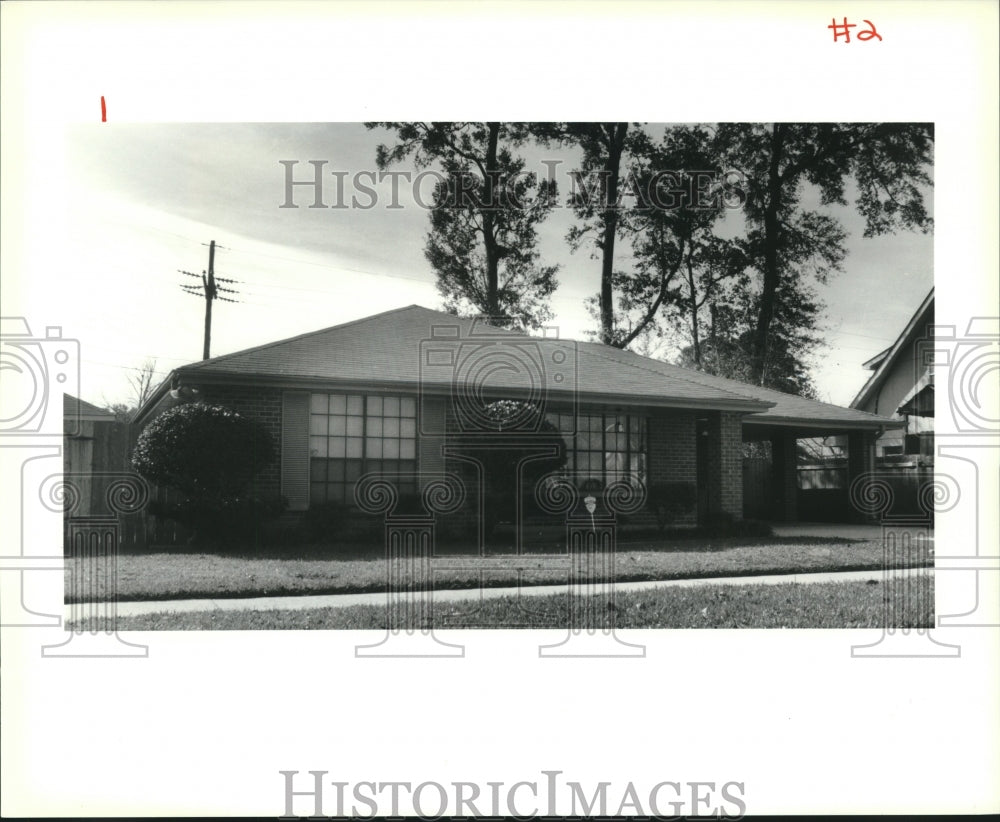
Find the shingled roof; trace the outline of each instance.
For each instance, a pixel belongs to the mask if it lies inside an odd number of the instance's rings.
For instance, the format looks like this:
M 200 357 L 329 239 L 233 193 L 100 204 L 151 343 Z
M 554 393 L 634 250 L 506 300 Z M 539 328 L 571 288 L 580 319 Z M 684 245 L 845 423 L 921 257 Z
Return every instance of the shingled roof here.
M 102 421 L 106 420 L 111 421 L 115 420 L 115 415 L 111 412 L 96 406 L 82 399 L 64 392 L 63 397 L 63 413 L 66 418 L 75 417 L 85 420 Z
M 409 388 L 446 393 L 454 390 L 456 374 L 468 381 L 486 379 L 490 388 L 526 397 L 543 386 L 546 397 L 575 396 L 582 402 L 616 402 L 653 407 L 673 407 L 741 411 L 764 423 L 803 422 L 873 428 L 893 423 L 888 419 L 697 372 L 601 344 L 531 336 L 486 325 L 480 322 L 414 305 L 177 368 L 171 376 L 185 381 L 270 383 L 289 386 L 330 385 Z M 154 403 L 170 383 L 168 379 L 150 402 Z M 477 371 L 477 362 L 489 371 Z

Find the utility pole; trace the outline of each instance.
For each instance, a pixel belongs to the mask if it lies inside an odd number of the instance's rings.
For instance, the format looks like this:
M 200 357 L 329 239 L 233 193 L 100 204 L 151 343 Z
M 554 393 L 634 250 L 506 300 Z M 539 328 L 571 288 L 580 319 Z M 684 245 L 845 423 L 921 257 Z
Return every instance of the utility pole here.
M 203 360 L 210 359 L 212 304 L 217 295 L 214 277 L 215 240 L 211 240 L 209 250 L 209 259 L 207 279 L 203 273 L 202 278 L 205 294 L 206 304 L 204 333 Z
M 234 299 L 219 296 L 219 291 L 237 294 L 236 289 L 218 286 L 214 271 L 214 260 L 216 244 L 214 240 L 209 243 L 209 259 L 207 273 L 203 271 L 200 277 L 202 284 L 201 288 L 191 285 L 181 284 L 181 288 L 188 293 L 205 298 L 205 312 L 203 346 L 203 361 L 210 358 L 212 312 L 212 302 L 218 299 L 228 302 L 241 302 Z M 239 281 L 220 277 L 217 282 L 234 283 Z M 179 272 L 196 279 L 199 275 L 183 270 Z

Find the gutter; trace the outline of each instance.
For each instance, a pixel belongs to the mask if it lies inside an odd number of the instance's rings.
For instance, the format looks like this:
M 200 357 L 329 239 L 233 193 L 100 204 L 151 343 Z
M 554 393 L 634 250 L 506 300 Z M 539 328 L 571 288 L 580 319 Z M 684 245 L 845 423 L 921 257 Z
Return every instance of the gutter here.
M 872 430 L 877 430 L 880 436 L 888 429 L 905 428 L 905 421 L 898 421 L 883 419 L 869 421 L 865 420 L 847 420 L 783 417 L 772 416 L 762 417 L 751 416 L 743 418 L 743 424 L 766 426 L 795 426 L 801 428 L 809 428 L 819 430 L 827 430 L 834 428 Z
M 292 390 L 337 390 L 367 392 L 374 390 L 387 392 L 404 391 L 430 396 L 452 396 L 451 385 L 436 383 L 423 386 L 416 380 L 406 382 L 379 380 L 337 380 L 289 375 L 235 374 L 230 373 L 216 374 L 204 373 L 183 367 L 173 370 L 136 416 L 137 422 L 160 400 L 169 388 L 178 385 L 192 387 L 203 385 L 245 385 Z M 645 395 L 600 393 L 581 391 L 564 391 L 550 388 L 544 392 L 547 399 L 556 402 L 570 402 L 579 405 L 593 404 L 608 405 L 617 404 L 640 407 L 727 411 L 752 414 L 763 412 L 775 406 L 775 402 L 750 398 L 720 397 L 705 399 L 676 397 L 652 394 Z M 531 399 L 531 394 L 523 389 L 511 388 L 508 393 L 511 397 Z M 500 388 L 497 393 L 506 393 Z

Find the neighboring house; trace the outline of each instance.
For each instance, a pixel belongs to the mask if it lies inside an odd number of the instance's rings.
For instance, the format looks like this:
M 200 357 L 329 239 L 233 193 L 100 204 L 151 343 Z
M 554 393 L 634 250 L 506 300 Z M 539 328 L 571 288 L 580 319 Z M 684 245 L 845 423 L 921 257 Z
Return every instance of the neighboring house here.
M 901 420 L 905 426 L 884 433 L 876 442 L 878 456 L 920 455 L 929 459 L 933 459 L 934 378 L 933 365 L 928 355 L 931 329 L 934 323 L 934 292 L 933 287 L 894 343 L 864 364 L 873 373 L 851 403 L 851 408 Z
M 690 524 L 720 515 L 743 517 L 743 441 L 769 441 L 774 455 L 771 516 L 781 519 L 796 519 L 796 440 L 803 437 L 846 435 L 851 477 L 871 468 L 874 439 L 896 423 L 891 419 L 715 377 L 600 344 L 524 335 L 415 305 L 174 369 L 132 420 L 138 429 L 170 406 L 193 399 L 224 405 L 262 420 L 272 433 L 281 457 L 260 475 L 258 492 L 284 495 L 292 512 L 327 502 L 352 503 L 355 480 L 366 473 L 461 472 L 463 462 L 462 442 L 484 400 L 516 399 L 534 402 L 563 434 L 570 472 L 576 481 L 591 479 L 603 485 L 617 479 L 647 484 L 685 483 L 697 490 L 698 509 L 677 524 Z
M 104 498 L 110 473 L 126 471 L 128 455 L 128 425 L 117 420 L 115 414 L 69 394 L 64 394 L 64 478 L 73 485 L 66 499 L 77 501 L 71 512 L 76 517 L 105 514 L 106 510 Z

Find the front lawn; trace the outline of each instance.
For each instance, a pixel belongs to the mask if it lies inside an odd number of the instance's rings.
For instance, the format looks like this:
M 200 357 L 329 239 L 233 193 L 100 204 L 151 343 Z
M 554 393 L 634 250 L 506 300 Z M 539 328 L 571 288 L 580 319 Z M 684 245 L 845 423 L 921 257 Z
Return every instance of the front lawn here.
M 932 574 L 919 574 L 904 585 L 858 582 L 824 583 L 786 583 L 774 585 L 709 585 L 617 593 L 613 604 L 617 628 L 879 628 L 885 624 L 885 597 L 891 597 L 891 614 L 904 615 L 897 628 L 929 628 L 934 626 L 934 590 Z M 386 629 L 387 613 L 385 606 L 368 605 L 304 610 L 217 611 L 118 617 L 118 630 L 221 630 Z M 506 597 L 475 602 L 437 603 L 427 624 L 398 626 L 405 628 L 567 628 L 570 621 L 567 595 Z M 577 627 L 593 627 L 592 608 L 574 609 L 577 614 L 591 614 Z
M 202 598 L 224 598 L 308 594 L 377 592 L 386 590 L 385 559 L 345 559 L 298 556 L 290 549 L 287 555 L 264 558 L 185 552 L 121 555 L 117 559 L 118 597 L 120 601 Z M 733 538 L 665 543 L 639 542 L 621 545 L 616 556 L 615 576 L 618 581 L 628 581 L 872 569 L 883 567 L 882 543 L 875 541 L 860 541 L 771 537 L 764 539 Z M 564 554 L 491 555 L 484 564 L 472 556 L 449 556 L 469 565 L 463 570 L 435 571 L 433 586 L 438 589 L 567 583 L 566 571 L 542 567 L 566 558 Z M 91 570 L 88 564 L 73 566 L 74 560 L 66 558 L 67 602 L 75 601 L 69 582 L 73 570 L 86 574 Z

